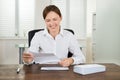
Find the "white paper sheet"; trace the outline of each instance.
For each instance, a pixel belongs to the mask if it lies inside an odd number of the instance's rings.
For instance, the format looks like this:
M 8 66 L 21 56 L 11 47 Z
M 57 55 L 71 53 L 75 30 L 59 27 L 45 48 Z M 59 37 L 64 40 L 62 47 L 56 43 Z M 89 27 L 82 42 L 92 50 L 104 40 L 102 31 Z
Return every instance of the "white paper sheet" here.
M 69 68 L 67 67 L 41 67 L 41 70 L 69 70 Z
M 51 53 L 38 53 L 34 55 L 35 57 L 35 59 L 34 59 L 36 63 L 45 64 L 57 64 L 60 60 L 58 57 Z

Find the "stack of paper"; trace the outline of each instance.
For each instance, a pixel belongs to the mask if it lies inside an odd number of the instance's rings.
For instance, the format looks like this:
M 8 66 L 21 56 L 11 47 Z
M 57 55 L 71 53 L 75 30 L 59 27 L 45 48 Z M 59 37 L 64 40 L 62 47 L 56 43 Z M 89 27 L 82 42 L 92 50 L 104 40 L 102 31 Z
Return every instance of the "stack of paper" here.
M 76 73 L 82 74 L 83 75 L 95 73 L 100 72 L 102 72 L 106 70 L 106 67 L 104 65 L 94 64 L 87 64 L 85 65 L 78 65 L 74 66 L 73 72 L 74 71 Z

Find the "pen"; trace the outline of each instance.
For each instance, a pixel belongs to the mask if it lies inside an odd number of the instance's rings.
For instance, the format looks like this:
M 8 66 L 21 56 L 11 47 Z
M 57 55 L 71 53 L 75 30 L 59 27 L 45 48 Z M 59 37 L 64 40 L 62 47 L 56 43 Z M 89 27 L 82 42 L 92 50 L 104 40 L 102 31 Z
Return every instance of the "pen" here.
M 20 68 L 17 68 L 17 73 L 21 72 L 20 71 Z

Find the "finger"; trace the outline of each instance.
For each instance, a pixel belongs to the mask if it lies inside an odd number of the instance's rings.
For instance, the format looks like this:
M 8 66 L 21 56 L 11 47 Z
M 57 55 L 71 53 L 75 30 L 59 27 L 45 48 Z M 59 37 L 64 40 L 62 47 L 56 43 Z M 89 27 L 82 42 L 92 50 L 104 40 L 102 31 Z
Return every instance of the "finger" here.
M 23 56 L 33 56 L 33 54 L 29 53 L 23 53 Z
M 23 55 L 23 57 L 32 57 L 32 55 Z
M 32 56 L 23 56 L 24 60 L 25 58 L 28 59 L 35 58 Z
M 69 62 L 66 60 L 61 60 L 63 61 L 59 62 L 60 65 L 65 67 L 68 66 L 69 66 Z
M 23 53 L 23 55 L 29 56 L 33 55 L 30 53 Z

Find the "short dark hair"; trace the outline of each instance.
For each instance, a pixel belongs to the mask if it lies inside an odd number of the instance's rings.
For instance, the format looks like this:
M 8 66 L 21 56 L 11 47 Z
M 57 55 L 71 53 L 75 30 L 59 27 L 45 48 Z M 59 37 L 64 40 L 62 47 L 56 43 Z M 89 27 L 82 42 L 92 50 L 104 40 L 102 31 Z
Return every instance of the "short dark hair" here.
M 60 11 L 58 7 L 54 5 L 48 5 L 48 7 L 47 5 L 43 11 L 43 18 L 45 19 L 47 15 L 50 11 L 52 11 L 56 13 L 61 17 L 62 16 Z

